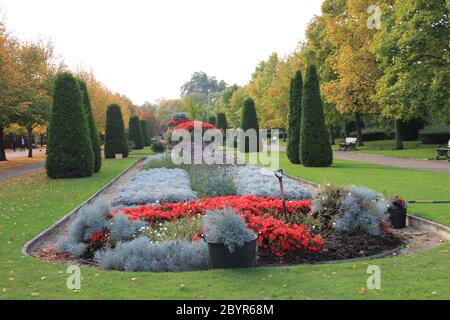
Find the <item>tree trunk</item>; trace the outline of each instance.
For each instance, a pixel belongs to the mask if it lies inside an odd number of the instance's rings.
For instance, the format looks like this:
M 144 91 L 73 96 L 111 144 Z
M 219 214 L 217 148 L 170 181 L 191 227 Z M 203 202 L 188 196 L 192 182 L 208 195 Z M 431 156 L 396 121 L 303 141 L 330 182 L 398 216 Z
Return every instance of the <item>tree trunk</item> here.
M 329 127 L 329 134 L 330 140 L 330 144 L 333 145 L 335 144 L 335 137 L 334 128 L 331 124 Z
M 0 127 L 0 161 L 7 161 L 5 150 L 4 140 L 4 136 L 3 127 Z
M 28 127 L 27 129 L 28 137 L 28 158 L 33 158 L 33 140 L 32 142 L 33 134 L 33 129 L 32 127 Z
M 396 150 L 403 150 L 404 148 L 402 135 L 401 130 L 401 121 L 399 120 L 395 120 L 395 136 Z
M 361 115 L 358 113 L 356 113 L 355 116 L 355 123 L 357 139 L 357 145 L 360 146 L 364 146 L 364 144 L 362 136 L 361 121 Z

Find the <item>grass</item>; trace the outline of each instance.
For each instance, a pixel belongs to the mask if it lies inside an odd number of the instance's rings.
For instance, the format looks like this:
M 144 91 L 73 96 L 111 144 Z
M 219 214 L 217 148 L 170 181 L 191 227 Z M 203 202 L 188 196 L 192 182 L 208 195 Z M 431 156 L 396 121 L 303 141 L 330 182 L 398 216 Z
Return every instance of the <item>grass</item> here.
M 154 153 L 152 151 L 150 146 L 147 146 L 143 148 L 145 149 L 139 150 L 134 150 L 130 151 L 129 155 L 132 156 L 148 156 Z
M 250 269 L 246 270 L 221 270 L 181 273 L 131 273 L 82 268 L 81 290 L 77 292 L 66 288 L 66 267 L 43 262 L 23 255 L 20 250 L 25 242 L 75 207 L 131 164 L 136 159 L 105 160 L 102 171 L 91 178 L 70 180 L 48 180 L 43 172 L 3 182 L 0 191 L 0 299 L 450 299 L 448 272 L 450 268 L 449 244 L 415 255 L 351 263 L 324 265 L 307 265 Z M 357 164 L 337 162 L 336 167 L 328 170 L 303 170 L 299 168 L 286 168 L 291 173 L 298 173 L 301 177 L 319 180 L 337 179 L 337 183 L 345 183 L 345 176 L 352 166 L 357 177 L 365 180 L 364 173 L 373 172 L 372 180 L 361 183 L 389 178 L 389 174 L 377 178 L 378 174 L 390 168 L 361 167 Z M 369 276 L 366 271 L 368 265 L 377 265 L 381 268 L 382 290 L 362 290 Z M 385 184 L 395 181 L 391 171 L 391 177 Z
M 357 152 L 361 153 L 370 154 L 381 155 L 391 157 L 407 158 L 426 159 L 435 159 L 437 154 L 436 150 L 439 145 L 425 145 L 418 141 L 405 141 L 404 144 L 405 150 L 395 150 L 395 141 L 387 140 L 383 140 L 381 141 L 374 141 L 364 142 L 364 146 L 358 148 Z M 339 145 L 333 146 L 333 150 L 338 150 Z

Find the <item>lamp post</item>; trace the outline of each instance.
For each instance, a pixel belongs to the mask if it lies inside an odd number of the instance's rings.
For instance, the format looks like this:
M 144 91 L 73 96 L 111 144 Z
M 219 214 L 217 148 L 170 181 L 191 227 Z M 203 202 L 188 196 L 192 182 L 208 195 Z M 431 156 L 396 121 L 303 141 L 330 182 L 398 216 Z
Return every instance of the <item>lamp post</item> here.
M 286 218 L 287 212 L 285 200 L 283 184 L 283 181 L 284 171 L 281 169 L 274 171 L 275 176 L 278 178 L 280 185 L 280 193 L 282 202 L 284 218 L 285 216 Z

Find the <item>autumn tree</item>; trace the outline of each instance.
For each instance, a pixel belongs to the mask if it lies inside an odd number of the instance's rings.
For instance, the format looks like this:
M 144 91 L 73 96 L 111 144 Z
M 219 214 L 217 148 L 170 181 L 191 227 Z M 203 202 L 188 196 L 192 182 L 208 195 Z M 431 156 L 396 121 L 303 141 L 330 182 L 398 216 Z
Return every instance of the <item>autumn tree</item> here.
M 13 117 L 17 115 L 18 112 L 16 107 L 19 102 L 19 95 L 20 73 L 16 58 L 17 46 L 17 42 L 8 35 L 3 25 L 0 22 L 0 161 L 7 161 L 6 156 L 4 142 L 4 131 L 13 121 Z
M 450 120 L 450 106 L 449 91 L 450 83 L 448 71 L 449 59 L 448 34 L 449 26 L 449 8 L 445 1 L 407 0 L 403 1 L 396 1 L 394 6 L 383 5 L 383 20 L 382 29 L 377 36 L 374 46 L 375 53 L 380 60 L 385 74 L 377 81 L 375 99 L 382 107 L 382 115 L 387 118 L 395 120 L 396 149 L 404 149 L 400 122 L 416 119 L 421 116 L 430 115 L 443 119 Z
M 49 126 L 49 130 L 46 165 L 47 174 L 51 179 L 70 178 L 77 178 L 91 176 L 94 171 L 94 155 L 90 138 L 89 127 L 82 99 L 82 94 L 78 83 L 71 73 L 66 72 L 58 75 L 54 87 L 52 112 Z
M 157 108 L 155 114 L 156 119 L 162 124 L 166 124 L 170 119 L 170 118 L 173 114 L 178 113 L 185 112 L 185 104 L 184 100 L 178 99 L 174 99 L 176 100 L 163 100 L 159 103 Z
M 294 77 L 291 82 L 290 94 L 289 105 L 288 132 L 287 155 L 291 163 L 298 164 L 300 163 L 300 154 L 299 150 L 300 142 L 300 135 L 301 113 L 302 89 L 303 84 L 302 81 L 302 76 L 299 70 Z
M 311 64 L 307 71 L 303 89 L 302 104 L 301 108 L 302 110 L 300 136 L 300 160 L 303 165 L 307 167 L 328 167 L 332 165 L 333 159 L 332 151 L 327 132 L 324 119 L 323 107 L 317 73 L 315 66 Z

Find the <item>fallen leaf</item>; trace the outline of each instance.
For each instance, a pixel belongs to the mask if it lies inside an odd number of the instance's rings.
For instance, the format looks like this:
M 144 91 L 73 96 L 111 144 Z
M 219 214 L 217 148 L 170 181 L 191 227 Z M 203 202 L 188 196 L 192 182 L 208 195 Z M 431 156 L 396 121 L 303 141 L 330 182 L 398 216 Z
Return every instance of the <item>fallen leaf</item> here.
M 45 280 L 46 278 L 46 276 L 44 276 L 40 278 L 42 279 L 40 280 Z
M 359 294 L 362 295 L 364 295 L 366 292 L 365 288 L 363 287 L 362 286 L 359 290 Z
M 31 293 L 31 296 L 38 296 L 41 294 L 38 292 L 35 292 Z
M 448 248 L 447 250 L 438 251 L 441 253 L 448 253 L 449 252 Z

